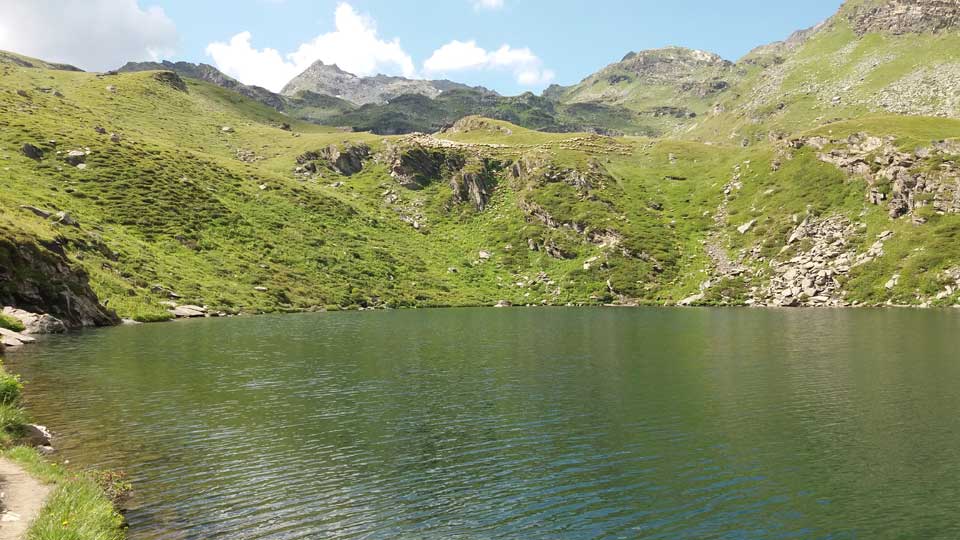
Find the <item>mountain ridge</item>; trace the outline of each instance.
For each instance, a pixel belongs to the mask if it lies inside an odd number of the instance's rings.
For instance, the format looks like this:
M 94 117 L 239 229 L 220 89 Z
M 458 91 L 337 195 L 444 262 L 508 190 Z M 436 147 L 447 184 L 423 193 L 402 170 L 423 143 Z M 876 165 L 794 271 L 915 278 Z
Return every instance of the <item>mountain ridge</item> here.
M 471 89 L 489 93 L 495 93 L 483 87 L 473 87 L 447 80 L 424 80 L 379 74 L 371 77 L 361 77 L 345 71 L 334 65 L 330 65 L 318 60 L 286 84 L 280 93 L 286 96 L 293 96 L 303 91 L 325 94 L 340 98 L 359 106 L 370 104 L 387 104 L 390 100 L 403 95 L 422 95 L 433 99 L 446 91 L 454 89 Z

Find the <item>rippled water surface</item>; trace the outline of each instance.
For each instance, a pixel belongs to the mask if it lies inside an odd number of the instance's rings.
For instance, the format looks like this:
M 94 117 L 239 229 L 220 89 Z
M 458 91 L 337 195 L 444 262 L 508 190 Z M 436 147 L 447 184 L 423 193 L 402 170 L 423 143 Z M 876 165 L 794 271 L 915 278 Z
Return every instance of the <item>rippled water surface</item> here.
M 8 357 L 8 364 L 28 381 L 29 405 L 34 418 L 56 430 L 62 455 L 79 464 L 125 469 L 138 487 L 129 517 L 133 539 L 185 538 L 194 539 L 578 539 L 960 538 L 960 314 L 946 311 L 848 311 L 517 309 L 314 314 L 197 321 L 109 329 L 56 338 Z

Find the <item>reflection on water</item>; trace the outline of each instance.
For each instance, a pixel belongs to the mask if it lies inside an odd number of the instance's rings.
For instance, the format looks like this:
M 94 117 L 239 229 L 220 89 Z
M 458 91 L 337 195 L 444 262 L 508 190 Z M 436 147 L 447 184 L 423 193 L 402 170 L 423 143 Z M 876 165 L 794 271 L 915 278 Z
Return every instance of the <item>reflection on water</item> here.
M 59 433 L 62 455 L 80 464 L 126 469 L 137 486 L 136 504 L 129 514 L 134 539 L 184 538 L 277 539 L 441 539 L 960 538 L 960 419 L 959 314 L 947 311 L 613 310 L 590 309 L 476 310 L 317 314 L 200 321 L 117 328 L 46 340 L 42 345 L 9 355 L 8 364 L 27 379 L 30 412 Z

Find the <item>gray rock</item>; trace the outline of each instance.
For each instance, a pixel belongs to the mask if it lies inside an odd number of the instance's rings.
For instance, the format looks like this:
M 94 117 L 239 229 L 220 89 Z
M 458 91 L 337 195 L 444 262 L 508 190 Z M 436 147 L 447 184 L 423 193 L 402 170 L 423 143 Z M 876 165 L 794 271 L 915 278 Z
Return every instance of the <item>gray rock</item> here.
M 207 309 L 203 307 L 192 305 L 175 306 L 172 310 L 173 315 L 177 318 L 192 318 L 205 317 L 207 314 Z
M 25 344 L 35 343 L 36 339 L 21 333 L 15 332 L 11 330 L 0 328 L 0 342 L 1 340 L 6 347 L 18 347 Z
M 4 307 L 3 314 L 14 318 L 22 322 L 26 328 L 24 334 L 57 334 L 66 332 L 66 327 L 62 321 L 48 314 L 37 314 L 11 307 Z
M 745 234 L 756 224 L 757 220 L 754 219 L 738 227 L 737 229 L 740 234 Z
M 693 295 L 682 300 L 678 304 L 678 306 L 687 307 L 691 306 L 700 302 L 705 298 L 705 293 L 702 292 L 697 294 Z
M 79 150 L 71 150 L 65 155 L 64 160 L 68 165 L 77 166 L 85 162 L 86 157 L 86 152 Z
M 21 146 L 20 151 L 23 155 L 31 159 L 38 161 L 42 159 L 43 155 L 43 151 L 36 146 L 28 143 L 26 143 Z
M 30 446 L 52 446 L 52 442 L 53 436 L 47 427 L 41 425 L 31 424 L 24 425 L 24 434 L 21 440 L 26 444 Z

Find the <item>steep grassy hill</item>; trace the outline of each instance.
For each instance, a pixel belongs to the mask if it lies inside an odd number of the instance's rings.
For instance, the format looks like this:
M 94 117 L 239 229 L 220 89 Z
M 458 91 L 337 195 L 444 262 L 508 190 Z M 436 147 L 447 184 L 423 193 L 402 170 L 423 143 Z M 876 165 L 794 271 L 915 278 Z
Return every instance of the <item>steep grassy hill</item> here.
M 168 319 L 172 304 L 197 304 L 224 313 L 377 307 L 514 304 L 737 304 L 790 306 L 899 305 L 954 305 L 960 292 L 960 119 L 949 87 L 958 52 L 954 27 L 930 31 L 923 15 L 902 28 L 872 31 L 887 3 L 850 2 L 829 23 L 753 53 L 735 66 L 707 54 L 673 49 L 631 56 L 576 88 L 551 90 L 547 95 L 485 100 L 467 90 L 341 110 L 320 95 L 306 97 L 332 125 L 361 126 L 388 133 L 392 122 L 429 126 L 435 135 L 375 135 L 305 123 L 232 91 L 168 71 L 92 75 L 5 53 L 0 58 L 0 302 L 49 311 L 76 325 L 114 322 L 97 298 L 120 315 L 145 320 Z M 642 120 L 652 132 L 674 132 L 674 138 L 614 137 L 572 132 L 576 111 L 626 127 Z M 686 116 L 644 116 L 656 103 L 695 112 Z M 536 131 L 502 120 L 467 115 L 477 105 L 488 115 L 558 132 Z M 689 88 L 660 98 L 650 89 Z

